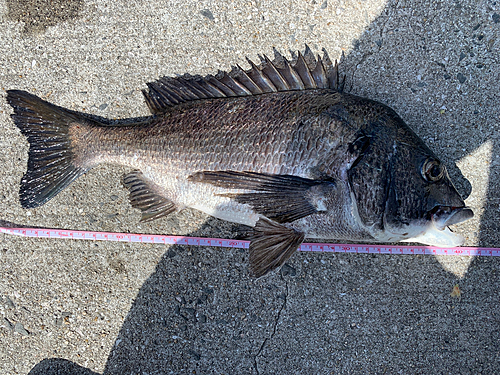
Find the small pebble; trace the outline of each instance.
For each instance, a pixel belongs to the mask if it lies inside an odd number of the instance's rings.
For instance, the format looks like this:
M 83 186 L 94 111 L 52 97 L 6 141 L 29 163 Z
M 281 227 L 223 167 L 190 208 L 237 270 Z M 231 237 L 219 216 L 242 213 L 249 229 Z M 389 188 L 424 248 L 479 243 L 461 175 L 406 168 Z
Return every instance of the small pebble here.
M 500 23 L 500 15 L 498 13 L 494 13 L 492 16 L 492 18 L 495 24 L 496 23 Z
M 104 103 L 105 104 L 101 104 L 98 108 L 100 109 L 98 110 L 103 110 L 107 108 L 108 106 L 108 104 Z
M 212 21 L 214 21 L 214 17 L 211 11 L 207 9 L 204 9 L 200 11 L 200 14 L 207 18 L 208 19 Z
M 24 327 L 21 323 L 17 322 L 14 327 L 14 331 L 24 336 L 28 336 L 29 334 L 29 333 Z
M 182 296 L 177 296 L 176 299 L 179 303 L 184 304 L 186 303 L 186 301 L 184 297 Z
M 464 76 L 462 73 L 458 73 L 457 76 L 457 78 L 462 85 L 466 80 L 465 74 Z

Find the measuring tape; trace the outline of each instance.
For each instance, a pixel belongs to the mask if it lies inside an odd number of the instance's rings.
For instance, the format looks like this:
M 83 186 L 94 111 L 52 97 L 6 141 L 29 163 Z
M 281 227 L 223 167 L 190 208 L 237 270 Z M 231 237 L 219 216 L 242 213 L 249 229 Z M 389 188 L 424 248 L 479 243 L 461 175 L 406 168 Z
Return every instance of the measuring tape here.
M 213 238 L 144 234 L 117 233 L 105 232 L 85 231 L 54 229 L 28 228 L 12 228 L 0 227 L 0 233 L 8 234 L 26 237 L 67 239 L 143 243 L 179 245 L 205 246 L 248 249 L 251 241 Z M 463 256 L 500 256 L 500 248 L 462 247 L 441 248 L 433 246 L 410 246 L 388 245 L 355 244 L 303 243 L 297 251 L 313 252 L 353 253 L 366 254 L 381 254 L 402 255 L 409 254 Z

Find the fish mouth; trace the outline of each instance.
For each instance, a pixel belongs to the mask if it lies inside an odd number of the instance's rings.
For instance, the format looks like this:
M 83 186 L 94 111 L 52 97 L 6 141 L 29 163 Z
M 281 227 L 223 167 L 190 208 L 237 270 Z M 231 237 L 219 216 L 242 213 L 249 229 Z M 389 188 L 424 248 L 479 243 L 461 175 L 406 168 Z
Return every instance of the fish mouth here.
M 439 230 L 444 230 L 448 226 L 462 222 L 470 219 L 474 216 L 473 212 L 470 208 L 466 207 L 437 206 L 430 212 L 431 219 L 435 226 Z

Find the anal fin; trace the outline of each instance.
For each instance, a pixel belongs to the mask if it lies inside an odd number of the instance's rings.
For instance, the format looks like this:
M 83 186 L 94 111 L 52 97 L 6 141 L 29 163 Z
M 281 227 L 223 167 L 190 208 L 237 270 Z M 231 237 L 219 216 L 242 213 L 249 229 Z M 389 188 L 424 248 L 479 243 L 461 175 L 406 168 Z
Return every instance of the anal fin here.
M 141 221 L 145 222 L 160 218 L 169 214 L 176 210 L 176 206 L 172 201 L 161 195 L 158 186 L 144 176 L 139 170 L 126 174 L 123 178 L 123 184 L 130 192 L 129 197 L 132 207 L 140 209 L 142 213 Z
M 260 277 L 272 270 L 283 265 L 286 260 L 296 251 L 305 238 L 305 234 L 272 221 L 262 218 L 261 217 L 247 238 L 251 241 L 249 246 L 250 260 L 250 265 L 252 272 L 256 277 Z

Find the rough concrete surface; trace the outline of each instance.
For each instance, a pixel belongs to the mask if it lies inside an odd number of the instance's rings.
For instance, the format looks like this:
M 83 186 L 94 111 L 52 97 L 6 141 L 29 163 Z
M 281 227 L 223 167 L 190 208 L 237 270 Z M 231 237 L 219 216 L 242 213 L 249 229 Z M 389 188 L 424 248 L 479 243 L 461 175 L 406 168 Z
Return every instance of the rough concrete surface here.
M 19 238 L 0 234 L 0 374 L 500 374 L 500 259 L 340 254 L 295 254 L 281 270 L 256 281 L 248 276 L 246 251 L 209 248 Z M 148 112 L 140 92 L 145 83 L 164 75 L 213 73 L 237 63 L 246 67 L 245 55 L 257 61 L 257 54 L 303 49 L 306 42 L 315 53 L 326 47 L 332 57 L 346 56 L 343 66 L 349 90 L 393 107 L 447 164 L 451 177 L 477 216 L 455 229 L 467 238 L 467 245 L 500 246 L 499 222 L 500 118 L 500 2 L 491 0 L 420 1 L 344 0 L 203 1 L 1 0 L 0 9 L 0 218 L 6 224 L 89 230 L 234 237 L 236 227 L 189 210 L 148 224 L 139 223 L 139 212 L 131 208 L 119 178 L 127 169 L 103 165 L 89 172 L 47 204 L 34 210 L 22 210 L 18 200 L 19 181 L 26 168 L 27 143 L 10 119 L 4 89 L 24 89 L 64 107 L 112 118 L 143 116 Z M 450 294 L 457 283 L 462 294 Z

